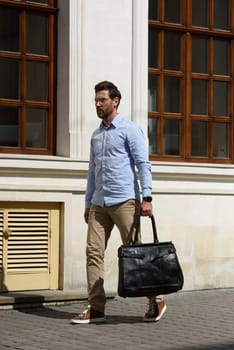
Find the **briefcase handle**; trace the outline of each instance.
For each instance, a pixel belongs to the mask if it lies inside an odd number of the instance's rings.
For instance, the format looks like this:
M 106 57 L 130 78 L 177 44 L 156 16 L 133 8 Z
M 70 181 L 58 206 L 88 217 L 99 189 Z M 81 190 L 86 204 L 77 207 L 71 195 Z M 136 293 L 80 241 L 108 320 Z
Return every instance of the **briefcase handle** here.
M 154 215 L 153 215 L 150 217 L 152 226 L 153 234 L 153 241 L 154 243 L 158 243 L 159 242 L 157 232 L 155 220 Z M 140 237 L 139 233 L 140 229 L 140 214 L 138 217 L 138 220 L 135 233 L 135 237 L 133 243 L 134 244 L 140 241 Z

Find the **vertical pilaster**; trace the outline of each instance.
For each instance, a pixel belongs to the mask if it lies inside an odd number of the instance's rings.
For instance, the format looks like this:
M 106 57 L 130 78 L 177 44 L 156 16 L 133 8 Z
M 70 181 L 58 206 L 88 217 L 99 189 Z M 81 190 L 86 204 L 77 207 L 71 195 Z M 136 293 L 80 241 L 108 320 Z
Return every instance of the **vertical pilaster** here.
M 133 8 L 133 12 L 132 49 L 132 120 L 138 124 L 143 130 L 146 137 L 147 135 L 147 127 L 148 123 L 147 116 L 148 110 L 147 101 L 148 79 L 148 1 L 137 0 L 133 0 L 132 3 Z
M 75 159 L 82 159 L 82 90 L 82 63 L 83 47 L 82 24 L 82 4 L 83 0 L 70 0 L 69 19 L 70 17 L 70 46 L 69 55 L 70 59 L 69 66 L 69 122 L 70 148 L 70 158 Z

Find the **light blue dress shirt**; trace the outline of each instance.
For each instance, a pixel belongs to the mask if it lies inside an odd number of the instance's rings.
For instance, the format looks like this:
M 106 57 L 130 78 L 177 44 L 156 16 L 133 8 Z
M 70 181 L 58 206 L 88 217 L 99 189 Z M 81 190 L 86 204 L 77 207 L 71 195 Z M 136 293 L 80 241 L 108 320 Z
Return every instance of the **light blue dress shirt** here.
M 89 169 L 85 202 L 86 208 L 90 208 L 91 204 L 102 206 L 110 206 L 122 203 L 130 199 L 136 199 L 140 200 L 140 192 L 136 170 L 138 171 L 141 189 L 143 197 L 151 196 L 152 186 L 151 165 L 148 159 L 148 154 L 142 130 L 134 123 L 124 118 L 122 115 L 118 114 L 114 119 L 110 125 L 106 127 L 101 123 L 100 127 L 92 133 L 91 143 Z

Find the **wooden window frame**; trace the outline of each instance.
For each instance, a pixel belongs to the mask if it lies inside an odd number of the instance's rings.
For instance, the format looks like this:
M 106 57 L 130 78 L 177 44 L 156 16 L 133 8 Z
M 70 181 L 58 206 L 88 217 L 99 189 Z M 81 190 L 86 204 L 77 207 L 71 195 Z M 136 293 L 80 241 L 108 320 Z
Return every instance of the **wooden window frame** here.
M 181 23 L 177 24 L 173 23 L 168 23 L 164 21 L 164 10 L 165 0 L 160 0 L 158 8 L 158 20 L 149 20 L 148 25 L 149 31 L 154 30 L 158 32 L 158 68 L 148 67 L 148 75 L 157 75 L 159 79 L 158 96 L 158 106 L 157 111 L 148 112 L 148 118 L 156 118 L 158 122 L 157 135 L 157 154 L 151 154 L 149 159 L 160 161 L 187 162 L 212 163 L 221 163 L 232 164 L 234 161 L 234 127 L 233 123 L 234 113 L 234 13 L 234 0 L 230 0 L 231 5 L 230 18 L 230 30 L 222 30 L 214 29 L 213 17 L 214 5 L 214 0 L 209 0 L 209 28 L 197 27 L 192 25 L 192 0 L 181 0 Z M 181 62 L 181 71 L 167 71 L 163 69 L 164 56 L 163 58 L 164 46 L 163 38 L 165 32 L 174 32 L 181 35 L 181 50 L 180 54 Z M 181 113 L 165 113 L 163 107 L 163 81 L 165 76 L 173 76 L 181 78 Z M 212 44 L 214 38 L 221 38 L 230 41 L 230 72 L 229 76 L 218 76 L 213 74 L 213 68 L 211 62 L 213 61 Z M 196 116 L 191 114 L 191 82 L 192 78 L 205 79 L 208 83 L 209 96 L 208 99 L 208 116 Z M 163 123 L 166 118 L 177 120 L 181 120 L 180 145 L 180 155 L 176 156 L 168 155 L 163 155 Z M 209 48 L 208 74 L 204 74 L 192 73 L 192 69 L 191 65 L 192 59 L 192 36 L 196 35 L 204 38 L 208 38 Z M 207 121 L 208 125 L 208 141 L 208 151 L 208 157 L 196 157 L 191 155 L 191 124 L 192 120 L 198 120 Z M 230 83 L 229 98 L 229 115 L 225 117 L 214 117 L 212 114 L 213 93 L 211 89 L 213 81 L 221 81 Z M 229 146 L 229 153 L 227 158 L 218 158 L 213 156 L 212 141 L 212 126 L 214 122 L 222 122 L 230 125 Z
M 21 61 L 20 82 L 20 95 L 19 99 L 12 99 L 0 98 L 0 106 L 9 107 L 18 107 L 20 110 L 20 119 L 19 126 L 20 128 L 19 147 L 10 147 L 0 146 L 0 153 L 31 154 L 51 155 L 55 154 L 56 136 L 56 117 L 55 119 L 56 111 L 56 51 L 57 47 L 56 42 L 57 10 L 57 0 L 48 0 L 48 4 L 32 2 L 25 0 L 12 1 L 6 0 L 0 0 L 0 7 L 16 8 L 21 11 L 20 32 L 19 38 L 20 48 L 18 52 L 4 51 L 0 51 L 0 57 L 9 58 L 14 58 Z M 28 12 L 36 14 L 36 13 L 48 16 L 48 55 L 26 53 L 26 13 Z M 26 99 L 26 64 L 28 61 L 35 62 L 48 62 L 48 101 L 30 101 Z M 47 148 L 31 148 L 26 146 L 26 108 L 31 108 L 29 107 L 45 109 L 48 111 L 47 132 Z

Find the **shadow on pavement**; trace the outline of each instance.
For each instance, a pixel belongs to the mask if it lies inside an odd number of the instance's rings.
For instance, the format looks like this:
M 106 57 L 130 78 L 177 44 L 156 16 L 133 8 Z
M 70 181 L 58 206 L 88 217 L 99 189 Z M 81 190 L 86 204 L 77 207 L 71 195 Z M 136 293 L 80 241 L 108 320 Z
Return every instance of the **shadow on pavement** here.
M 18 312 L 33 315 L 40 317 L 44 317 L 58 319 L 65 319 L 69 320 L 73 318 L 78 313 L 71 312 L 67 312 L 53 309 L 49 307 L 45 307 L 41 306 L 40 307 L 26 308 L 18 309 Z M 143 318 L 139 316 L 133 316 L 113 315 L 108 315 L 107 317 L 106 315 L 106 320 L 100 323 L 94 323 L 98 325 L 109 324 L 124 324 L 141 323 L 143 322 Z
M 52 318 L 57 319 L 68 319 L 68 320 L 72 318 L 76 315 L 76 313 L 60 311 L 52 309 L 48 307 L 47 307 L 39 306 L 41 307 L 25 308 L 27 309 L 21 308 L 17 309 L 17 311 L 23 313 L 37 316 L 42 317 Z
M 212 344 L 211 345 L 191 346 L 185 346 L 178 348 L 174 348 L 170 350 L 233 350 L 234 348 L 234 340 L 233 342 Z

